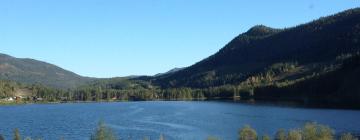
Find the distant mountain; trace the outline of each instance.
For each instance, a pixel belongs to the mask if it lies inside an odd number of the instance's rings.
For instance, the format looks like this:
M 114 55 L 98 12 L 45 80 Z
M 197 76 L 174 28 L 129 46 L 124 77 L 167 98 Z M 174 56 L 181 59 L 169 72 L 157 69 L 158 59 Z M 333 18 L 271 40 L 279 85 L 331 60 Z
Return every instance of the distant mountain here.
M 164 88 L 180 87 L 205 88 L 230 84 L 233 85 L 240 85 L 248 81 L 253 81 L 257 78 L 262 78 L 266 76 L 271 79 L 266 84 L 283 81 L 299 79 L 310 76 L 315 73 L 320 73 L 325 72 L 328 67 L 334 68 L 339 65 L 337 61 L 339 57 L 360 51 L 360 8 L 348 10 L 331 16 L 321 18 L 312 22 L 291 28 L 283 29 L 275 29 L 261 25 L 256 26 L 243 33 L 236 37 L 215 54 L 195 64 L 180 71 L 165 75 L 158 75 L 152 78 L 152 82 Z
M 40 84 L 57 88 L 74 88 L 78 86 L 86 83 L 91 80 L 91 78 L 83 77 L 72 72 L 63 69 L 57 66 L 45 62 L 39 61 L 33 59 L 21 58 L 17 58 L 4 54 L 0 54 L 0 80 L 10 80 L 22 83 L 33 84 Z

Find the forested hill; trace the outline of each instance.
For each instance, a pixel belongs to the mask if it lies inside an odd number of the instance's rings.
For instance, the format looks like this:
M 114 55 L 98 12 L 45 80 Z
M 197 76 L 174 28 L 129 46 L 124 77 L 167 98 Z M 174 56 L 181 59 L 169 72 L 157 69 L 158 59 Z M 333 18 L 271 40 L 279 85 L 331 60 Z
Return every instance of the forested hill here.
M 355 56 L 351 56 L 345 59 L 339 67 L 338 69 L 317 75 L 307 79 L 292 83 L 275 85 L 271 85 L 260 87 L 255 88 L 253 92 L 255 100 L 276 100 L 298 101 L 317 106 L 324 107 L 339 107 L 343 106 L 356 108 L 360 108 L 360 88 L 359 84 L 360 72 L 360 55 L 355 53 Z
M 74 73 L 63 69 L 54 65 L 45 62 L 39 61 L 33 59 L 17 58 L 4 54 L 0 54 L 0 80 L 10 80 L 22 83 L 33 84 L 40 84 L 52 87 L 65 89 L 68 88 L 73 88 L 78 86 L 84 84 L 92 79 L 84 77 L 78 75 Z
M 327 71 L 324 69 L 336 68 L 338 58 L 360 51 L 360 8 L 352 9 L 330 16 L 321 18 L 312 22 L 285 29 L 275 29 L 261 25 L 253 27 L 248 31 L 236 37 L 215 54 L 185 69 L 172 73 L 151 78 L 154 83 L 164 88 L 180 87 L 203 88 L 225 85 L 229 84 L 234 85 L 239 85 L 247 81 L 253 77 L 262 79 L 266 76 L 271 77 L 270 82 L 288 80 L 292 80 L 305 77 L 317 73 L 321 73 Z

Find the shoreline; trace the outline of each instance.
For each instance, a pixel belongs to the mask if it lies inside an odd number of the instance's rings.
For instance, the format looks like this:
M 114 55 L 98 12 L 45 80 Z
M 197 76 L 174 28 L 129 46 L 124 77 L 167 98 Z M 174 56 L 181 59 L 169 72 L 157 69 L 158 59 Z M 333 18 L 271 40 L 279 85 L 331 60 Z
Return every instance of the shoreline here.
M 267 106 L 272 107 L 270 106 L 278 107 L 295 108 L 316 109 L 327 109 L 348 110 L 353 110 L 358 111 L 360 110 L 359 108 L 355 108 L 340 106 L 320 106 L 312 104 L 305 104 L 300 102 L 288 101 L 284 101 L 262 100 L 242 100 L 230 98 L 207 98 L 193 99 L 189 99 L 183 98 L 185 99 L 166 99 L 144 100 L 110 100 L 88 101 L 39 101 L 35 102 L 31 101 L 12 102 L 4 101 L 0 101 L 0 107 L 3 106 L 13 106 L 22 105 L 43 104 L 68 104 L 75 103 L 73 104 L 80 103 L 106 103 L 127 102 L 148 102 L 165 101 L 163 102 L 170 101 L 210 101 L 223 102 L 234 103 L 238 103 L 246 105 L 252 105 Z

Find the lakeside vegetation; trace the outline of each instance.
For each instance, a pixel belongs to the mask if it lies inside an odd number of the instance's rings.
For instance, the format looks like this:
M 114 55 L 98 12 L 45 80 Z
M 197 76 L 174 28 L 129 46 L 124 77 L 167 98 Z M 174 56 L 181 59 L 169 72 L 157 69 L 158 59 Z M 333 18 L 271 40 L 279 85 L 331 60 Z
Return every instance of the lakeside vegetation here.
M 307 123 L 301 128 L 296 128 L 288 130 L 283 129 L 279 129 L 275 134 L 271 136 L 266 134 L 260 135 L 256 132 L 256 130 L 247 125 L 240 129 L 238 133 L 238 140 L 358 140 L 358 138 L 350 133 L 346 133 L 335 135 L 334 130 L 327 126 L 315 123 Z M 109 127 L 102 121 L 100 121 L 95 129 L 89 138 L 91 140 L 125 140 L 127 139 L 122 137 L 117 135 L 114 130 Z M 18 129 L 14 129 L 13 140 L 23 140 L 21 135 Z M 213 136 L 209 136 L 206 140 L 222 140 Z M 157 139 L 162 140 L 166 140 L 166 137 L 164 135 L 160 135 Z M 25 140 L 42 140 L 42 138 L 33 139 L 30 137 L 25 137 Z M 143 140 L 150 140 L 149 137 L 144 136 Z M 0 140 L 5 140 L 5 139 L 0 133 Z M 64 138 L 60 137 L 60 140 L 64 140 Z

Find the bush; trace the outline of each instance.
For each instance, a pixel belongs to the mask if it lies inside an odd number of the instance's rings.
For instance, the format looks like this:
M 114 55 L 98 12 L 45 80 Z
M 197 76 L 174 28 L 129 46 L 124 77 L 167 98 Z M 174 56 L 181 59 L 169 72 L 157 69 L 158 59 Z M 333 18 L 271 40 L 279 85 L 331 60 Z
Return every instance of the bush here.
M 332 140 L 334 139 L 333 135 L 333 130 L 327 126 L 321 125 L 314 123 L 307 123 L 303 128 L 303 130 L 302 131 L 304 140 Z
M 110 128 L 106 126 L 105 125 L 103 121 L 100 121 L 98 124 L 98 125 L 94 133 L 91 137 L 91 140 L 117 140 L 117 137 L 116 136 L 111 129 L 112 128 Z
M 289 132 L 287 138 L 287 140 L 302 140 L 302 137 L 301 130 L 292 130 L 290 131 Z
M 262 140 L 271 140 L 270 136 L 266 135 L 263 135 L 262 138 Z
M 327 126 L 314 123 L 306 123 L 302 129 L 292 130 L 287 133 L 284 129 L 280 129 L 279 132 L 278 130 L 275 136 L 275 140 L 333 140 L 334 138 L 334 133 L 332 129 Z
M 255 130 L 250 127 L 251 126 L 246 125 L 245 127 L 240 130 L 239 139 L 240 140 L 257 140 L 257 134 Z
M 350 133 L 347 133 L 343 134 L 340 138 L 340 140 L 359 140 Z
M 318 125 L 318 132 L 319 130 L 318 138 L 321 140 L 330 140 L 334 139 L 334 133 L 332 129 L 330 127 L 322 125 Z
M 275 136 L 275 140 L 286 140 L 286 131 L 283 129 L 279 129 L 281 130 L 278 130 Z
M 19 129 L 16 128 L 14 131 L 14 138 L 12 139 L 17 140 L 21 140 L 21 135 L 20 137 Z

